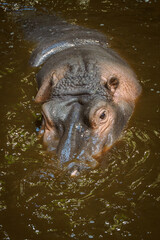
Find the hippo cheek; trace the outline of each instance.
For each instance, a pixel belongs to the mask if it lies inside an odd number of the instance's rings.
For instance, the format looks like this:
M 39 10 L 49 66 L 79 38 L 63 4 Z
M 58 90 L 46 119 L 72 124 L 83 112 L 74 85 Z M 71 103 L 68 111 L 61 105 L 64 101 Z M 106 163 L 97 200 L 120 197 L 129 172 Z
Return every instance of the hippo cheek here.
M 99 166 L 99 162 L 96 159 L 89 155 L 86 154 L 82 156 L 78 156 L 76 161 L 70 162 L 67 167 L 67 171 L 71 177 L 75 177 L 79 176 L 82 172 L 87 170 L 87 169 L 89 170 L 97 168 Z
M 112 133 L 113 132 L 109 132 L 107 136 L 101 136 L 96 134 L 95 136 L 90 136 L 90 139 L 84 143 L 81 147 L 79 155 L 74 159 L 67 164 L 67 170 L 70 174 L 71 177 L 76 177 L 80 175 L 83 171 L 83 170 L 87 170 L 94 169 L 98 167 L 100 163 L 100 156 L 105 152 L 110 149 L 113 143 L 114 136 L 113 138 Z
M 107 146 L 108 146 L 110 142 L 108 142 L 108 145 L 106 144 L 108 139 L 106 136 L 100 136 L 96 134 L 95 135 L 91 134 L 89 138 L 88 138 L 86 142 L 85 140 L 79 149 L 79 152 L 77 156 L 76 154 L 76 159 L 75 159 L 69 163 L 70 164 L 66 167 L 70 170 L 71 174 L 71 176 L 75 176 L 84 170 L 89 169 L 94 169 L 98 167 L 100 163 L 100 159 L 99 158 L 102 154 L 105 147 L 105 152 L 107 149 L 106 145 Z
M 86 151 L 83 150 L 84 154 L 80 153 L 83 155 L 89 160 L 88 163 L 91 167 L 91 168 L 95 168 L 96 166 L 95 162 L 97 162 L 98 165 L 100 160 L 99 158 L 103 153 L 110 149 L 113 144 L 113 137 L 112 132 L 108 132 L 107 130 L 107 133 L 103 135 L 96 134 L 96 135 L 91 137 L 90 140 L 86 146 L 85 145 Z
M 114 136 L 111 130 L 110 132 L 109 132 L 104 136 L 99 136 L 99 138 L 96 143 L 95 145 L 94 143 L 94 149 L 92 153 L 92 157 L 98 161 L 100 161 L 99 158 L 111 148 L 115 141 Z
M 44 133 L 43 138 L 43 142 L 46 147 L 47 147 L 47 151 L 50 152 L 56 151 L 58 144 L 59 141 L 54 131 L 55 130 L 48 130 L 46 127 Z
M 116 122 L 116 114 L 114 110 L 109 105 L 108 108 L 104 111 L 97 111 L 98 115 L 101 117 L 97 119 L 96 116 L 95 116 L 93 124 L 92 135 L 89 144 L 88 149 L 92 149 L 90 151 L 90 155 L 94 158 L 96 159 L 100 157 L 103 153 L 110 149 L 116 140 L 118 136 L 117 135 L 115 129 L 117 129 Z M 105 112 L 105 116 L 104 114 Z

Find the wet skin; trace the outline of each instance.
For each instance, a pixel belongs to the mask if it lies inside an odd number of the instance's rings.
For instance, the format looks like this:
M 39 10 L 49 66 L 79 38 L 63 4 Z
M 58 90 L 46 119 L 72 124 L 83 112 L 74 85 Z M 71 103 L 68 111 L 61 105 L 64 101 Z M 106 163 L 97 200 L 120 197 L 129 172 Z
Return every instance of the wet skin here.
M 42 111 L 43 119 L 40 134 L 43 138 L 44 143 L 50 152 L 56 152 L 59 159 L 59 166 L 65 169 L 69 169 L 71 176 L 77 176 L 82 169 L 95 168 L 98 164 L 98 158 L 101 154 L 109 149 L 119 138 L 122 132 L 133 112 L 136 101 L 141 92 L 141 88 L 137 80 L 135 75 L 126 62 L 119 57 L 115 52 L 108 47 L 106 37 L 95 31 L 69 24 L 63 21 L 55 21 L 53 26 L 48 19 L 42 21 L 47 23 L 40 27 L 42 22 L 40 17 L 32 26 L 32 30 L 28 38 L 39 43 L 32 55 L 31 60 L 32 65 L 36 67 L 42 65 L 41 69 L 37 75 L 37 81 L 39 90 L 34 101 L 42 104 Z

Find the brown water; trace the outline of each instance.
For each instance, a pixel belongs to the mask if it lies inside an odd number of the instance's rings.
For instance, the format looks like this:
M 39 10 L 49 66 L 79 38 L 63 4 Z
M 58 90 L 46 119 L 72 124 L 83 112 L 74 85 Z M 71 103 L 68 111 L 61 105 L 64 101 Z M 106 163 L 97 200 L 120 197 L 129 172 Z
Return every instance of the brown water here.
M 13 1 L 1 0 L 0 19 L 1 34 L 0 95 L 0 114 L 1 118 L 0 133 L 0 166 L 1 170 L 0 177 L 0 240 L 54 240 L 71 239 L 75 240 L 100 239 L 119 240 L 123 239 L 142 240 L 159 240 L 160 222 L 160 95 L 160 81 L 159 77 L 160 53 L 160 27 L 160 6 L 156 0 L 137 0 L 129 1 L 117 0 L 113 1 L 109 0 L 97 1 L 90 0 L 24 1 Z M 115 145 L 109 153 L 104 156 L 102 166 L 98 169 L 86 173 L 76 179 L 71 179 L 54 169 L 52 163 L 42 147 L 41 142 L 37 140 L 36 135 L 40 113 L 40 107 L 35 105 L 33 99 L 36 93 L 35 70 L 28 65 L 31 45 L 25 42 L 22 34 L 18 29 L 10 15 L 11 10 L 25 10 L 30 11 L 38 10 L 49 13 L 56 12 L 71 22 L 100 30 L 108 36 L 110 46 L 120 53 L 130 64 L 137 74 L 143 88 L 143 93 L 139 101 L 134 114 L 120 142 Z

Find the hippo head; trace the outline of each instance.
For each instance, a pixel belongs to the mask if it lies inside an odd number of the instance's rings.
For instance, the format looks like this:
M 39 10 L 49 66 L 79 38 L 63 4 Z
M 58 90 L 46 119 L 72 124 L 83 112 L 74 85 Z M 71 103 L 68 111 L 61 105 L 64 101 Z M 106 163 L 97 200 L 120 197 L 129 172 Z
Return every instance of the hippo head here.
M 37 76 L 39 88 L 35 101 L 42 104 L 43 122 L 41 132 L 43 136 L 43 140 L 49 151 L 55 151 L 60 161 L 60 166 L 69 169 L 71 176 L 78 175 L 81 169 L 86 168 L 95 168 L 98 164 L 98 157 L 112 146 L 121 134 L 134 109 L 135 102 L 140 93 L 141 89 L 134 74 L 127 64 L 116 54 L 111 49 L 105 52 L 97 47 L 96 51 L 89 51 L 89 48 L 85 48 L 77 53 L 72 50 L 72 54 L 67 54 L 60 56 L 57 62 L 51 57 L 46 64 L 45 63 Z

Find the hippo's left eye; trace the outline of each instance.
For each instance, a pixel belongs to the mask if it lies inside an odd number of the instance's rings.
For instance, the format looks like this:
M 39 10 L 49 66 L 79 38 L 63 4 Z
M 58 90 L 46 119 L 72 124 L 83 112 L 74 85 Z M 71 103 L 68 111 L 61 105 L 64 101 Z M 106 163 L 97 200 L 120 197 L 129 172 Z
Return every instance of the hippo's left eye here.
M 106 117 L 106 111 L 104 111 L 100 114 L 99 118 L 102 120 L 104 120 Z
M 107 123 L 108 119 L 108 108 L 107 110 L 104 106 L 104 108 L 101 108 L 94 112 L 90 119 L 92 127 L 95 128 L 97 128 L 102 125 Z

